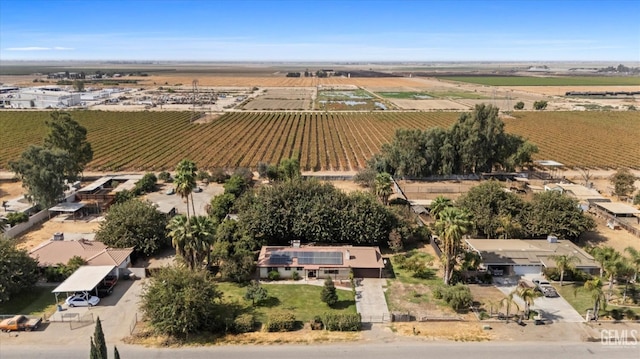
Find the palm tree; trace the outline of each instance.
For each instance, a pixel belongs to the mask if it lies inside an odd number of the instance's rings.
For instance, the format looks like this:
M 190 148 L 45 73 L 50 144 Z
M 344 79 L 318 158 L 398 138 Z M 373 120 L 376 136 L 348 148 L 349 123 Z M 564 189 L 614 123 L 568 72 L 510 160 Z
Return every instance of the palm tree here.
M 621 256 L 616 251 L 617 257 L 612 258 L 604 263 L 604 268 L 609 280 L 608 287 L 607 302 L 609 302 L 611 298 L 613 290 L 613 286 L 614 282 L 617 277 L 623 270 L 625 266 L 625 259 Z
M 214 243 L 216 227 L 213 221 L 208 216 L 195 216 L 190 218 L 190 227 L 191 239 L 189 246 L 192 252 L 193 263 L 194 267 L 203 263 L 206 258 L 208 266 L 210 263 L 210 259 L 211 247 Z
M 568 269 L 573 268 L 573 263 L 575 262 L 580 263 L 580 259 L 573 255 L 556 255 L 548 257 L 556 263 L 556 267 L 560 273 L 560 286 L 563 286 L 563 282 L 565 271 Z
M 634 268 L 635 272 L 633 278 L 633 283 L 637 282 L 638 274 L 640 270 L 640 251 L 630 246 L 624 249 L 625 252 L 629 253 L 630 257 L 630 262 L 631 264 Z
M 443 196 L 437 196 L 432 202 L 430 206 L 430 214 L 433 218 L 437 220 L 440 212 L 446 208 L 454 206 L 452 200 Z
M 589 252 L 600 265 L 600 277 L 604 277 L 604 274 L 606 263 L 611 261 L 615 261 L 620 255 L 613 247 L 605 246 L 603 247 L 595 247 L 590 249 Z
M 515 291 L 514 291 L 504 297 L 500 302 L 501 306 L 504 306 L 506 309 L 506 322 L 508 323 L 510 315 L 511 307 L 515 306 L 517 311 L 519 311 L 519 307 L 517 303 L 514 301 L 514 297 Z
M 391 175 L 385 172 L 376 174 L 375 183 L 375 192 L 385 206 L 388 204 L 388 199 L 393 193 L 392 185 L 393 181 Z
M 606 299 L 602 287 L 602 280 L 598 277 L 586 281 L 581 289 L 587 292 L 591 297 L 594 303 L 593 308 L 593 319 L 597 321 L 599 313 L 600 308 L 606 308 Z
M 436 230 L 441 240 L 443 247 L 442 253 L 444 265 L 444 283 L 448 285 L 452 277 L 457 255 L 460 250 L 462 236 L 468 232 L 472 224 L 467 213 L 457 208 L 449 207 L 441 211 L 436 222 Z
M 491 300 L 487 299 L 486 301 L 485 299 L 485 305 L 489 306 L 490 312 L 490 317 L 494 316 L 493 315 L 493 309 L 499 307 L 497 306 L 501 305 L 499 301 Z
M 526 318 L 529 318 L 530 308 L 534 303 L 534 300 L 542 296 L 541 292 L 537 291 L 533 288 L 527 287 L 519 287 L 515 292 L 516 295 L 522 299 L 525 304 L 525 309 L 524 314 Z
M 178 215 L 173 217 L 166 227 L 169 229 L 169 236 L 172 241 L 172 245 L 175 249 L 178 256 L 186 260 L 187 254 L 187 248 L 189 240 L 188 219 L 182 215 Z
M 189 197 L 190 197 L 197 184 L 196 182 L 197 174 L 197 168 L 194 162 L 185 159 L 180 161 L 176 168 L 175 183 L 176 191 L 182 198 L 186 198 L 187 204 L 187 218 L 189 218 Z M 192 201 L 193 214 L 195 215 L 195 208 Z

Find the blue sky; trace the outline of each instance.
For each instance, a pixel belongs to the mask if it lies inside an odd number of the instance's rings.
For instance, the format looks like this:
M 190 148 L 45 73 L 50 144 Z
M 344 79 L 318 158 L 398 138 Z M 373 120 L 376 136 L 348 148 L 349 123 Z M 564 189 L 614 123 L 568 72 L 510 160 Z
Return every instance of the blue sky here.
M 108 1 L 0 0 L 0 60 L 125 60 L 228 61 L 565 61 L 617 61 L 640 62 L 640 0 L 600 1 L 419 1 L 312 1 L 250 1 L 246 0 L 226 1 L 200 0 L 192 1 L 112 0 Z

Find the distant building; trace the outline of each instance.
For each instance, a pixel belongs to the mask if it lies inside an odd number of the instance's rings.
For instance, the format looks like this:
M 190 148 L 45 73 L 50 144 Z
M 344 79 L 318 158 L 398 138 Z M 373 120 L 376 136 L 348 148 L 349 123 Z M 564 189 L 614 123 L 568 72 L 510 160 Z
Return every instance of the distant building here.
M 81 102 L 81 97 L 80 93 L 72 93 L 64 90 L 58 87 L 36 87 L 34 88 L 27 88 L 21 89 L 16 93 L 12 93 L 10 99 L 8 96 L 4 98 L 4 106 L 17 109 L 33 109 L 60 108 L 65 108 L 79 105 Z

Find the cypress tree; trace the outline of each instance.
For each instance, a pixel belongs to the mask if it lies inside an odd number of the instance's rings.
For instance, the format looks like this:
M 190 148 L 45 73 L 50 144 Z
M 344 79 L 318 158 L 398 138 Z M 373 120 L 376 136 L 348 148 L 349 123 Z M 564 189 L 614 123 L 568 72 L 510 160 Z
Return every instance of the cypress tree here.
M 91 342 L 90 353 L 90 359 L 99 359 L 98 356 L 98 352 L 93 340 L 93 338 L 90 338 Z
M 114 359 L 120 359 L 120 356 L 118 350 L 116 346 L 114 346 Z
M 337 303 L 338 299 L 335 286 L 331 278 L 327 277 L 324 283 L 324 285 L 323 289 L 321 293 L 321 300 L 327 304 L 331 307 Z
M 97 317 L 95 330 L 93 339 L 94 343 L 97 353 L 97 359 L 108 359 L 107 348 L 105 340 L 104 335 L 99 317 Z

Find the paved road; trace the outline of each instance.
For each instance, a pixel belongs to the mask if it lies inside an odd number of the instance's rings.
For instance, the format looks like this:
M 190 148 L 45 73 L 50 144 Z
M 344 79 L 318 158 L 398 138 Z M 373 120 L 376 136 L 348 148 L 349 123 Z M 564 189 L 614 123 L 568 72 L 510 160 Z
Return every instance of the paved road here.
M 449 343 L 416 342 L 402 342 L 390 344 L 366 343 L 330 345 L 283 345 L 261 346 L 236 346 L 190 347 L 170 349 L 147 348 L 139 346 L 120 345 L 118 349 L 122 358 L 147 358 L 151 359 L 178 358 L 212 358 L 239 359 L 253 358 L 268 359 L 309 359 L 356 358 L 377 359 L 402 358 L 428 358 L 519 359 L 557 358 L 568 359 L 583 359 L 588 358 L 601 359 L 637 359 L 640 355 L 640 347 L 637 343 L 624 346 L 609 346 L 598 343 Z M 0 341 L 0 359 L 24 358 L 63 359 L 88 358 L 89 344 L 87 338 L 87 344 L 82 347 L 56 346 L 4 346 Z M 109 351 L 114 350 L 110 346 Z
M 378 322 L 389 321 L 390 319 L 388 308 L 382 287 L 382 285 L 386 283 L 385 279 L 372 278 L 356 279 L 356 310 L 361 314 L 363 322 Z
M 562 297 L 549 298 L 542 297 L 535 299 L 534 304 L 531 309 L 536 310 L 540 310 L 546 320 L 550 320 L 554 322 L 573 322 L 575 323 L 584 322 L 584 318 Z M 507 278 L 497 279 L 496 287 L 506 295 L 510 293 L 517 288 L 517 280 L 512 278 Z M 524 302 L 518 297 L 514 295 L 514 300 L 519 304 L 520 310 L 524 310 Z

